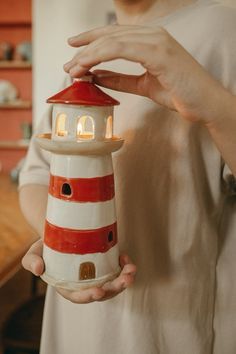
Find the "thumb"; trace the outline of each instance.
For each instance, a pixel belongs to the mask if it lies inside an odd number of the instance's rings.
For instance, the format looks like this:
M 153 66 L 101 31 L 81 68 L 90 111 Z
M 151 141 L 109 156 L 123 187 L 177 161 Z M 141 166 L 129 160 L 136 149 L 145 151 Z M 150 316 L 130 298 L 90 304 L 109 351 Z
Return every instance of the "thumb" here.
M 42 258 L 42 254 L 43 246 L 42 240 L 38 240 L 33 244 L 25 255 L 22 260 L 22 264 L 25 269 L 31 271 L 34 275 L 38 276 L 42 274 L 44 270 L 44 263 Z
M 142 95 L 142 92 L 140 92 L 139 87 L 140 80 L 143 76 L 127 75 L 123 74 L 105 70 L 95 70 L 94 72 L 93 70 L 94 78 L 94 82 L 99 85 L 113 90 L 130 93 Z

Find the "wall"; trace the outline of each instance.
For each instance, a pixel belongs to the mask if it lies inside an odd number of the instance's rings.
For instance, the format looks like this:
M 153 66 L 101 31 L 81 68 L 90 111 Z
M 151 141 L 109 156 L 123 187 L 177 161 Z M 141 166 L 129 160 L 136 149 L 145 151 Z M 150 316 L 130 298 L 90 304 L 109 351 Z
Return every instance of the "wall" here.
M 67 38 L 80 32 L 95 27 L 105 25 L 107 21 L 107 14 L 113 10 L 113 0 L 85 0 L 33 0 L 33 18 L 34 28 L 33 33 L 34 55 L 34 78 L 33 93 L 34 115 L 34 122 L 38 121 L 47 107 L 45 103 L 46 98 L 58 91 L 62 84 L 65 74 L 62 67 L 65 62 L 72 58 L 76 50 L 67 46 Z

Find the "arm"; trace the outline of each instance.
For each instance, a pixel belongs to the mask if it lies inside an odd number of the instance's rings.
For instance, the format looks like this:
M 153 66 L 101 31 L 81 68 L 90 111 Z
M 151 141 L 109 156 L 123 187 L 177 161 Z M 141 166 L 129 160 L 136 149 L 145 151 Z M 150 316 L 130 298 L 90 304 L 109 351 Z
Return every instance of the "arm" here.
M 105 71 L 95 71 L 95 79 L 97 83 L 105 87 L 148 97 L 154 101 L 170 109 L 178 111 L 182 118 L 191 122 L 203 124 L 210 133 L 225 161 L 236 176 L 236 141 L 235 137 L 236 127 L 236 98 L 229 92 L 216 80 L 208 74 L 206 70 L 172 37 L 162 28 L 155 29 L 138 26 L 110 26 L 83 33 L 70 39 L 69 43 L 75 47 L 85 46 L 85 48 L 63 67 L 73 77 L 79 77 L 94 66 L 100 63 L 120 58 L 140 63 L 146 71 L 142 76 L 134 76 Z
M 44 226 L 46 211 L 47 202 L 48 194 L 48 187 L 43 185 L 29 184 L 30 185 L 25 185 L 20 189 L 19 196 L 20 203 L 21 209 L 27 221 L 40 237 L 44 236 L 43 235 Z

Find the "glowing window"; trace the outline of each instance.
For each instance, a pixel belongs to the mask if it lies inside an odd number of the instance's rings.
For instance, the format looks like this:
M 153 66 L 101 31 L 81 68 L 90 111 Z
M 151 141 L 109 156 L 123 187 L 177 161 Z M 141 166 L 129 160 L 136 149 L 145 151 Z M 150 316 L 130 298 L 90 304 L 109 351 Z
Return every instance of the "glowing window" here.
M 88 116 L 82 116 L 80 117 L 79 117 L 77 125 L 77 137 L 80 139 L 85 139 L 90 140 L 94 138 L 94 122 L 92 117 Z
M 68 136 L 67 135 L 68 133 L 66 129 L 66 118 L 67 118 L 66 114 L 62 113 L 61 113 L 57 115 L 56 122 L 56 135 L 60 137 Z
M 106 127 L 106 133 L 105 138 L 107 139 L 111 139 L 113 135 L 113 127 L 112 116 L 110 116 L 107 118 Z

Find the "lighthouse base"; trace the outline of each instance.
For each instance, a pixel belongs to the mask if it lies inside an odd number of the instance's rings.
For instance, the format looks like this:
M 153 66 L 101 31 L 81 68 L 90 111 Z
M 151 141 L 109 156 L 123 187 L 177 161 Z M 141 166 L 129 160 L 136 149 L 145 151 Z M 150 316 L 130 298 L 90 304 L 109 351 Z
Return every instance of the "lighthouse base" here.
M 120 267 L 118 267 L 116 271 L 110 274 L 108 274 L 102 277 L 94 279 L 80 281 L 76 282 L 66 281 L 62 281 L 49 276 L 45 273 L 44 272 L 41 276 L 42 280 L 46 282 L 47 284 L 55 287 L 74 291 L 87 289 L 93 287 L 100 287 L 105 284 L 105 283 L 114 279 L 119 275 L 121 271 Z

